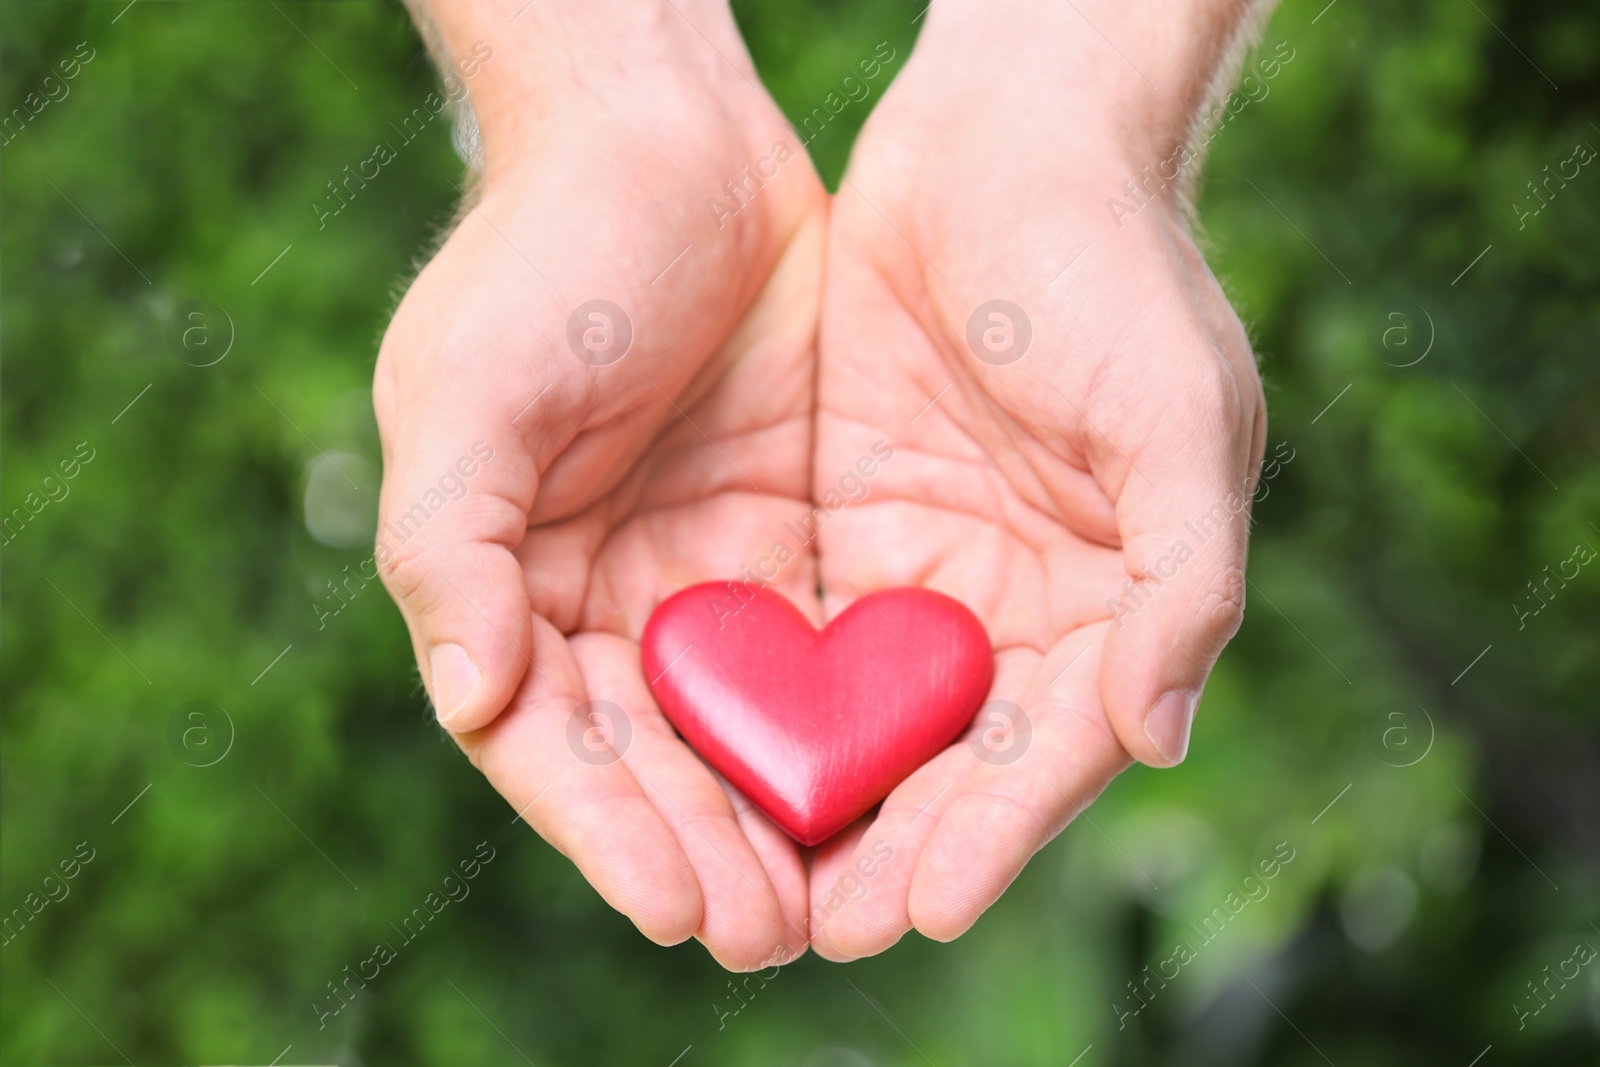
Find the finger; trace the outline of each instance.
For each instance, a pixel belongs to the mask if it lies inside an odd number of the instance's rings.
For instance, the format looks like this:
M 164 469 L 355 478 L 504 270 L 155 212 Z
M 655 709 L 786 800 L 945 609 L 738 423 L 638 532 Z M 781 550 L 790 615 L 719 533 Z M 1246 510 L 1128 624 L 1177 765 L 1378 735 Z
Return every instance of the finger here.
M 694 871 L 703 903 L 701 921 L 695 934 L 721 965 L 730 970 L 745 971 L 772 965 L 775 958 L 792 956 L 800 947 L 786 927 L 781 901 L 765 866 L 741 828 L 732 801 L 705 765 L 677 738 L 656 707 L 642 679 L 638 647 L 627 639 L 609 634 L 589 634 L 569 642 L 590 699 L 615 704 L 626 721 L 613 725 L 622 760 L 675 838 Z M 798 852 L 791 842 L 786 855 L 780 849 L 768 852 L 789 884 L 802 876 Z
M 533 655 L 537 662 L 507 712 L 485 729 L 456 736 L 462 748 L 523 819 L 575 865 L 608 904 L 631 919 L 643 934 L 659 944 L 676 944 L 694 935 L 702 926 L 702 897 L 695 871 L 674 834 L 631 771 L 600 734 L 596 743 L 591 720 L 576 713 L 588 699 L 577 665 L 564 638 L 542 619 L 532 618 Z
M 960 745 L 952 746 L 911 775 L 886 798 L 876 818 L 855 839 L 843 862 L 835 855 L 824 852 L 824 862 L 814 865 L 811 898 L 812 944 L 819 955 L 837 962 L 878 954 L 898 942 L 913 926 L 907 903 L 917 856 L 931 836 L 971 758 Z
M 764 585 L 789 599 L 815 626 L 822 624 L 813 551 L 785 528 L 804 512 L 804 503 L 781 495 L 753 494 L 720 494 L 704 500 L 686 500 L 643 509 L 618 524 L 611 502 L 603 502 L 571 520 L 531 529 L 517 554 L 535 612 L 549 618 L 565 630 L 602 630 L 626 635 L 637 641 L 655 608 L 671 595 L 699 582 L 738 580 Z
M 1259 386 L 1201 340 L 1194 341 L 1205 352 L 1181 365 L 1163 390 L 1142 389 L 1150 408 L 1125 417 L 1124 425 L 1140 426 L 1141 441 L 1124 447 L 1133 465 L 1116 503 L 1127 579 L 1107 605 L 1113 623 L 1106 645 L 1101 696 L 1111 722 L 1128 753 L 1146 764 L 1166 768 L 1184 760 L 1201 689 L 1218 656 L 1241 622 L 1245 599 L 1245 571 Z
M 502 428 L 510 423 L 499 410 L 477 410 L 471 397 L 456 403 L 444 398 L 424 408 L 425 415 L 388 434 L 376 557 L 382 578 L 407 620 L 421 673 L 442 725 L 454 733 L 482 728 L 507 705 L 531 664 L 530 609 L 513 550 L 523 537 L 537 477 L 524 452 Z
M 718 780 L 733 805 L 739 825 L 768 875 L 777 894 L 784 925 L 784 943 L 764 965 L 778 965 L 791 962 L 804 954 L 808 944 L 807 928 L 805 923 L 808 898 L 807 874 L 799 845 L 727 781 L 718 776 Z
M 851 861 L 863 837 L 878 817 L 878 811 L 872 810 L 813 849 L 808 870 L 808 907 L 805 927 L 811 948 L 824 958 L 834 962 L 844 962 L 851 958 L 838 953 L 819 935 L 833 914 L 848 902 L 842 898 L 829 899 L 828 894 Z
M 831 962 L 847 962 L 851 957 L 840 954 L 820 935 L 827 918 L 822 902 L 843 868 L 849 861 L 862 836 L 877 817 L 877 811 L 872 811 L 811 850 L 808 871 L 808 909 L 806 917 L 806 928 L 809 946 L 818 956 Z
M 814 898 L 831 902 L 850 892 L 849 878 L 877 849 L 885 860 L 860 901 L 832 916 L 812 940 L 826 957 L 847 959 L 876 954 L 892 946 L 915 926 L 910 898 L 921 856 L 955 799 L 965 791 L 967 778 L 980 766 L 968 742 L 973 730 L 970 734 L 951 746 L 895 790 L 885 802 L 881 813 L 825 895 L 814 891 Z M 996 676 L 990 700 L 1016 698 L 1031 676 L 1031 664 L 1016 653 L 1003 653 L 996 658 Z M 984 716 L 982 711 L 973 721 L 976 728 Z
M 1031 649 L 1003 653 L 997 666 L 996 700 L 1011 700 L 1027 718 L 1010 709 L 1005 717 L 1017 717 L 1007 746 L 962 746 L 961 753 L 974 765 L 954 792 L 917 860 L 906 904 L 911 921 L 920 934 L 944 942 L 960 936 L 995 902 L 1033 856 L 1087 806 L 1128 763 L 1127 755 L 1105 721 L 1099 702 L 1097 678 L 1104 624 L 1097 624 L 1072 633 L 1042 658 Z

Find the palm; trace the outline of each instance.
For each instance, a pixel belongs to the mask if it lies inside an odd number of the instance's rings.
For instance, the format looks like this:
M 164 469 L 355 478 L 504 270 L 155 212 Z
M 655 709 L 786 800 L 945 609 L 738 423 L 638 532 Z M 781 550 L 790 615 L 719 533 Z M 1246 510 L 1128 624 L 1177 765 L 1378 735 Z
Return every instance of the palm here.
M 738 329 L 765 338 L 763 351 L 734 353 L 702 370 L 670 405 L 652 389 L 640 399 L 666 421 L 639 458 L 613 466 L 578 453 L 563 454 L 544 474 L 541 497 L 571 477 L 575 498 L 544 513 L 536 502 L 535 521 L 517 550 L 536 617 L 534 661 L 538 666 L 505 716 L 470 740 L 477 762 L 519 810 L 548 786 L 547 802 L 561 804 L 558 790 L 568 790 L 572 813 L 589 824 L 585 832 L 637 844 L 630 861 L 685 856 L 691 869 L 627 870 L 615 882 L 625 910 L 699 895 L 703 905 L 695 931 L 724 962 L 739 969 L 770 961 L 779 944 L 792 954 L 803 950 L 806 888 L 801 857 L 792 841 L 710 772 L 676 735 L 655 704 L 641 671 L 639 637 L 653 606 L 688 584 L 725 578 L 764 554 L 782 524 L 804 510 L 809 443 L 811 338 L 804 321 L 814 313 L 816 264 L 789 264 L 810 279 L 812 292 L 776 284 Z M 607 744 L 622 757 L 613 766 L 609 753 L 570 760 L 575 728 L 569 708 L 580 704 L 579 727 L 603 700 L 594 719 L 610 736 L 587 735 L 588 745 Z M 799 603 L 815 600 L 813 562 L 800 558 L 785 568 L 779 586 Z M 549 774 L 526 775 L 518 763 L 533 749 L 557 756 Z M 795 255 L 813 259 L 821 253 L 817 233 Z M 611 484 L 622 466 L 615 488 L 585 492 L 579 487 Z M 672 892 L 673 880 L 695 880 Z
M 729 966 L 748 967 L 803 948 L 804 874 L 796 847 L 761 815 L 729 793 L 675 736 L 651 700 L 639 667 L 638 636 L 653 605 L 687 583 L 726 577 L 761 555 L 808 495 L 814 336 L 822 250 L 823 193 L 802 153 L 789 160 L 751 202 L 720 228 L 704 201 L 789 134 L 765 98 L 741 101 L 738 86 L 705 86 L 722 108 L 746 110 L 728 127 L 649 136 L 586 116 L 583 128 L 593 160 L 539 160 L 491 185 L 408 293 L 385 340 L 375 391 L 389 469 L 431 471 L 416 455 L 464 451 L 469 440 L 444 446 L 430 435 L 471 426 L 497 450 L 459 507 L 481 556 L 437 593 L 469 604 L 488 629 L 479 645 L 517 685 L 499 718 L 456 735 L 464 750 L 517 811 L 575 862 L 606 898 L 660 941 L 697 935 Z M 609 301 L 612 349 L 572 349 L 567 327 L 574 310 L 593 298 Z M 388 576 L 403 605 L 419 600 L 407 579 L 435 562 L 420 547 Z M 814 570 L 808 558 L 788 565 L 779 586 L 814 604 Z M 385 512 L 403 510 L 414 487 L 385 484 Z M 441 405 L 466 409 L 441 427 L 433 413 Z
M 1241 472 L 1259 459 L 1258 389 L 1240 328 L 1193 247 L 1163 227 L 1116 231 L 1102 207 L 1111 176 L 1074 168 L 1070 148 L 1055 173 L 1041 173 L 1037 159 L 1008 161 L 977 148 L 1006 140 L 989 115 L 977 118 L 985 139 L 951 130 L 948 120 L 919 124 L 918 106 L 946 116 L 936 100 L 905 104 L 916 82 L 915 60 L 865 130 L 834 208 L 820 338 L 818 479 L 847 464 L 877 437 L 892 441 L 896 451 L 866 499 L 831 522 L 820 541 L 820 575 L 829 616 L 860 594 L 891 585 L 923 584 L 958 598 L 984 619 L 997 653 L 993 701 L 966 740 L 937 757 L 890 795 L 875 820 L 828 847 L 812 872 L 813 897 L 825 894 L 855 851 L 886 839 L 897 856 L 863 900 L 838 914 L 816 944 L 832 957 L 878 952 L 913 926 L 940 939 L 958 935 L 994 900 L 1031 856 L 1127 765 L 1132 750 L 1106 709 L 1130 679 L 1101 673 L 1115 600 L 1171 546 L 1146 515 L 1159 499 L 1204 513 L 1218 478 L 1190 478 L 1184 459 L 1187 403 L 1223 424 L 1245 420 L 1233 463 Z M 1175 341 L 1198 323 L 1234 358 L 1195 359 Z M 1023 309 L 997 320 L 979 312 L 980 344 L 969 342 L 969 319 L 996 297 Z M 980 332 L 994 323 L 1012 326 L 1009 352 L 984 347 Z M 991 731 L 1020 718 L 1008 704 L 1022 709 L 1028 725 L 1008 738 Z M 1017 341 L 1031 326 L 1031 342 L 1018 358 Z M 1087 243 L 1084 259 L 1062 271 Z
M 1157 707 L 1189 709 L 1242 608 L 1243 524 L 1214 539 L 1124 627 L 1109 603 L 1154 568 L 1187 517 L 1204 515 L 1259 465 L 1265 413 L 1244 333 L 1170 205 L 1151 205 L 1126 230 L 1110 227 L 1099 205 L 1122 181 L 1123 148 L 1037 103 L 1026 80 L 943 76 L 966 52 L 958 34 L 932 66 L 922 44 L 869 123 L 832 212 L 800 148 L 737 50 L 730 20 L 720 48 L 668 18 L 696 55 L 691 76 L 630 65 L 571 89 L 494 181 L 402 303 L 381 352 L 374 393 L 386 449 L 385 516 L 400 515 L 476 436 L 497 449 L 465 498 L 385 564 L 385 579 L 405 611 L 432 694 L 442 677 L 471 683 L 446 718 L 459 743 L 512 805 L 648 935 L 666 943 L 696 934 L 727 965 L 746 968 L 790 958 L 805 946 L 807 901 L 823 903 L 854 850 L 893 846 L 865 898 L 809 933 L 820 952 L 837 957 L 878 952 L 911 928 L 951 938 L 971 924 L 1039 848 L 1129 762 L 1174 762 L 1147 727 Z M 870 817 L 808 857 L 693 756 L 658 712 L 641 672 L 638 639 L 652 607 L 687 584 L 738 575 L 884 441 L 895 446 L 861 500 L 831 516 L 812 557 L 787 562 L 774 583 L 818 622 L 873 588 L 922 584 L 958 597 L 982 617 L 997 649 L 993 698 L 1021 708 L 1031 727 L 1008 746 L 955 745 L 914 774 Z M 969 319 L 997 297 L 1023 309 L 1033 341 L 1013 362 L 968 343 Z M 701 208 L 782 142 L 793 156 L 728 218 Z M 573 346 L 597 299 L 614 332 L 634 335 L 620 360 Z M 973 739 L 1019 714 L 981 715 Z

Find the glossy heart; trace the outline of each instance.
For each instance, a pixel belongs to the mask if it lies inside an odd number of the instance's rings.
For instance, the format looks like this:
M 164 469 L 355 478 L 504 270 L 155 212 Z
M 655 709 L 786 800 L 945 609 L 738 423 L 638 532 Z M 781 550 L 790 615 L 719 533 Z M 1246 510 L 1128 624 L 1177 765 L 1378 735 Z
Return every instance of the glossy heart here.
M 783 595 L 739 581 L 691 586 L 658 605 L 641 637 L 644 673 L 665 715 L 693 748 L 794 839 L 814 846 L 847 826 L 958 736 L 984 701 L 992 679 L 993 661 L 987 634 L 978 619 L 956 600 L 924 589 L 899 587 L 860 598 L 819 632 Z

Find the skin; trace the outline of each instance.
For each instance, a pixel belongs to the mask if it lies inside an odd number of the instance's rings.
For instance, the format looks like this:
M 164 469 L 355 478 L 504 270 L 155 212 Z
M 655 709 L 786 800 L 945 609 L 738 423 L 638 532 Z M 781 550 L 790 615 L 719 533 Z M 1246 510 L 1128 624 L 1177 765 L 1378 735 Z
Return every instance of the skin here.
M 840 193 L 830 204 L 795 137 L 759 86 L 727 9 L 708 1 L 656 7 L 616 1 L 505 12 L 487 2 L 434 9 L 424 29 L 446 56 L 490 40 L 497 54 L 469 84 L 487 158 L 475 204 L 407 293 L 382 343 L 374 390 L 386 465 L 380 530 L 404 516 L 478 440 L 496 450 L 455 500 L 403 544 L 380 532 L 379 565 L 407 621 L 440 721 L 505 799 L 647 935 L 662 944 L 695 936 L 730 970 L 784 963 L 810 946 L 832 960 L 878 953 L 912 928 L 942 940 L 964 932 L 1038 850 L 1133 759 L 1165 767 L 1184 757 L 1189 729 L 1145 732 L 1146 712 L 1167 691 L 1195 697 L 1243 611 L 1247 510 L 1202 543 L 1184 528 L 1251 484 L 1265 440 L 1264 404 L 1245 334 L 1184 228 L 1174 184 L 1117 227 L 1105 204 L 1142 165 L 1169 157 L 1227 54 L 1241 5 L 1196 3 L 1160 19 L 1086 1 L 1067 11 L 944 0 L 931 9 L 916 51 L 864 130 Z M 903 783 L 875 814 L 816 850 L 801 850 L 701 763 L 659 714 L 639 669 L 638 637 L 653 606 L 688 584 L 738 575 L 880 438 L 896 447 L 863 500 L 832 518 L 811 555 L 786 563 L 774 585 L 820 625 L 862 592 L 918 584 L 958 597 L 982 618 L 996 646 L 995 697 L 1023 707 L 1033 728 L 1025 753 L 1010 763 L 958 742 Z M 599 368 L 573 355 L 565 335 L 575 307 L 598 296 L 622 306 L 635 332 L 622 360 Z M 1023 308 L 1034 338 L 1023 357 L 1000 367 L 979 359 L 965 338 L 975 308 L 999 296 Z M 782 142 L 795 154 L 736 214 L 720 218 L 705 205 Z M 842 871 L 883 841 L 895 851 L 845 908 L 826 908 Z M 1112 616 L 1125 582 L 1157 572 L 1164 582 L 1136 612 Z M 619 705 L 627 728 L 584 714 L 595 699 Z M 1179 567 L 1163 561 L 1179 539 L 1195 551 Z M 999 721 L 980 714 L 973 737 Z
M 638 39 L 611 43 L 631 55 L 518 52 L 503 42 L 472 84 L 487 151 L 481 195 L 407 293 L 382 342 L 373 392 L 385 451 L 381 522 L 395 524 L 478 439 L 496 452 L 469 481 L 470 495 L 448 504 L 406 543 L 380 532 L 382 577 L 409 622 L 424 680 L 445 725 L 474 764 L 533 828 L 577 865 L 605 899 L 661 944 L 697 936 L 726 967 L 745 970 L 805 949 L 806 880 L 799 848 L 740 798 L 730 795 L 661 718 L 640 674 L 638 638 L 653 605 L 686 584 L 726 577 L 759 557 L 808 496 L 814 364 L 826 197 L 803 151 L 758 83 L 731 22 L 704 21 L 715 46 L 667 6 L 655 21 L 630 20 Z M 624 307 L 636 334 L 622 360 L 597 368 L 568 348 L 566 325 L 577 304 L 599 296 Z M 768 159 L 782 142 L 794 155 L 739 213 L 720 217 L 705 206 L 746 166 Z M 608 744 L 623 728 L 575 717 L 574 709 L 596 699 L 622 707 L 631 740 L 614 763 Z M 443 25 L 454 54 L 506 35 L 503 20 L 490 27 Z M 465 649 L 479 679 L 441 678 L 438 647 Z M 803 603 L 816 581 L 810 560 L 800 560 L 785 574 L 785 588 Z M 569 39 L 585 27 L 532 24 L 534 9 L 516 27 L 539 41 Z M 568 741 L 572 723 L 601 748 L 601 763 L 586 762 Z M 507 87 L 494 77 L 538 70 L 540 85 Z M 537 128 L 519 121 L 531 109 L 541 116 Z
M 821 323 L 817 471 L 834 470 L 877 437 L 894 441 L 897 455 L 874 482 L 871 497 L 832 520 L 820 540 L 820 570 L 828 616 L 873 589 L 919 584 L 958 598 L 982 618 L 997 652 L 993 698 L 1020 706 L 1032 727 L 1020 758 L 982 748 L 983 734 L 1008 722 L 980 714 L 967 744 L 956 744 L 895 789 L 877 815 L 823 847 L 810 873 L 814 903 L 881 840 L 896 852 L 865 892 L 813 933 L 813 947 L 834 960 L 878 953 L 913 928 L 940 941 L 963 934 L 1037 852 L 1134 759 L 1164 767 L 1183 759 L 1189 737 L 1145 733 L 1146 713 L 1168 691 L 1196 694 L 1243 614 L 1247 509 L 1203 541 L 1185 527 L 1252 486 L 1265 439 L 1265 403 L 1246 335 L 1188 233 L 1172 190 L 1117 226 L 1107 203 L 1140 168 L 1169 156 L 1191 99 L 1168 119 L 1121 76 L 1125 61 L 1099 39 L 1078 38 L 1079 64 L 1061 62 L 1061 38 L 1080 29 L 1035 12 L 1013 30 L 1002 13 L 936 7 L 912 58 L 863 131 L 833 210 Z M 966 335 L 975 308 L 999 296 L 1023 308 L 1033 339 L 1021 358 L 1000 367 L 979 358 Z M 1165 579 L 1136 612 L 1113 611 L 1126 582 L 1148 576 Z M 1135 98 L 1125 111 L 1105 103 L 1106 85 Z M 1005 63 L 1007 79 L 983 76 Z M 1194 553 L 1178 563 L 1177 541 Z

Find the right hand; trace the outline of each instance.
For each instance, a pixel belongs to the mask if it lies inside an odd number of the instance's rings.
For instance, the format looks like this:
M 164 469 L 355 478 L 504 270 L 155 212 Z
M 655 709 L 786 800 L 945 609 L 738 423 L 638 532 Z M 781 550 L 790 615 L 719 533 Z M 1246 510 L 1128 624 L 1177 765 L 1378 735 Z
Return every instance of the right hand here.
M 600 894 L 660 944 L 697 936 L 724 966 L 741 970 L 788 961 L 806 948 L 807 875 L 795 844 L 707 769 L 660 715 L 641 674 L 638 637 L 653 606 L 689 583 L 730 577 L 760 560 L 809 499 L 814 344 L 827 200 L 804 149 L 759 84 L 731 17 L 689 6 L 695 25 L 670 5 L 619 30 L 559 24 L 593 16 L 529 9 L 514 34 L 493 38 L 497 54 L 473 89 L 488 155 L 478 197 L 403 299 L 382 342 L 373 391 L 385 458 L 378 554 L 384 581 L 406 617 L 424 682 L 446 730 L 518 813 L 579 868 Z M 787 563 L 774 586 L 819 621 L 811 559 Z M 491 450 L 460 497 L 451 473 L 478 441 Z M 627 318 L 578 316 L 581 304 L 609 300 Z M 743 181 L 746 164 L 765 184 L 747 181 L 738 211 L 723 183 Z M 602 699 L 624 709 L 590 718 L 579 707 Z M 587 359 L 574 354 L 568 332 L 588 338 Z M 632 345 L 609 363 L 628 327 Z

